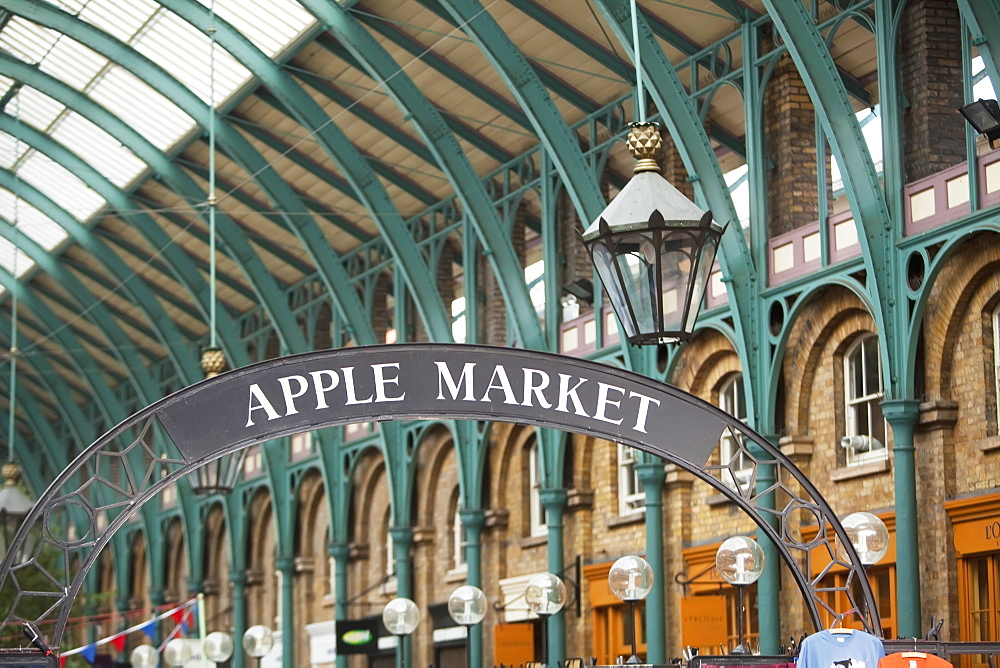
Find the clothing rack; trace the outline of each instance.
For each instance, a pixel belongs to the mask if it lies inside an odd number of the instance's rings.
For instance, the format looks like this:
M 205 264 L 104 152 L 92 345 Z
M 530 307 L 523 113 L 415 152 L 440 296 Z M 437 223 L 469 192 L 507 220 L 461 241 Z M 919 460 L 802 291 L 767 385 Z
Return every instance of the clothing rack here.
M 691 657 L 687 664 L 688 668 L 702 668 L 702 666 L 755 666 L 788 664 L 794 662 L 795 658 L 790 654 L 768 655 L 740 654 L 742 655 L 696 655 Z
M 944 657 L 953 654 L 976 654 L 993 655 L 1000 654 L 1000 642 L 986 641 L 949 641 L 902 639 L 882 640 L 886 654 L 910 651 L 922 652 Z

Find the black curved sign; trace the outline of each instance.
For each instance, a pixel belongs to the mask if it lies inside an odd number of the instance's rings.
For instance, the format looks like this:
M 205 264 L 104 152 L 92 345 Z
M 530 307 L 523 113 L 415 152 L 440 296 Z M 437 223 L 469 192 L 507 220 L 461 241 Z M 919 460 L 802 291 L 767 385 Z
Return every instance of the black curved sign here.
M 704 466 L 727 425 L 716 409 L 685 393 L 632 372 L 589 361 L 534 351 L 459 344 L 401 344 L 336 350 L 285 357 L 229 372 L 184 391 L 184 396 L 155 412 L 187 461 L 206 460 L 236 447 L 288 434 L 342 424 L 404 418 L 461 419 L 525 423 L 583 433 L 629 444 L 665 457 L 682 459 L 699 467 Z

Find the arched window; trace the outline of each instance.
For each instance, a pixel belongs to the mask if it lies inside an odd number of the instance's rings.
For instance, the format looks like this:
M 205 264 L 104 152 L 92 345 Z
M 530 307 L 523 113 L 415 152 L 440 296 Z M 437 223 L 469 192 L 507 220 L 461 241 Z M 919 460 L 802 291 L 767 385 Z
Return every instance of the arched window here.
M 992 328 L 993 362 L 994 371 L 993 378 L 993 386 L 995 422 L 994 428 L 996 433 L 1000 433 L 1000 305 L 999 303 L 992 313 Z
M 720 440 L 720 464 L 729 465 L 729 470 L 722 472 L 723 481 L 731 487 L 742 486 L 748 483 L 753 471 L 751 461 L 742 447 L 742 436 L 734 433 L 727 427 Z M 743 377 L 742 373 L 736 373 L 728 377 L 720 388 L 719 395 L 719 405 L 722 410 L 743 422 L 747 419 Z
M 868 335 L 855 342 L 844 356 L 845 432 L 840 442 L 846 453 L 846 464 L 851 465 L 887 458 L 886 428 L 880 405 L 883 398 L 878 337 L 874 335 Z

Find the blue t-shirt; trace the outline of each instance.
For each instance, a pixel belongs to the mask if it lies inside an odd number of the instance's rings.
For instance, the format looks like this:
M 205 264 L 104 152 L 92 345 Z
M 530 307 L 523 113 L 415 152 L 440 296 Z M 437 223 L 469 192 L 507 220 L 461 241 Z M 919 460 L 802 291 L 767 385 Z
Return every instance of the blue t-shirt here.
M 833 634 L 828 631 L 821 631 L 808 637 L 802 642 L 798 662 L 798 668 L 877 668 L 879 661 L 884 655 L 884 648 L 880 639 L 866 632 L 856 630 L 849 634 Z

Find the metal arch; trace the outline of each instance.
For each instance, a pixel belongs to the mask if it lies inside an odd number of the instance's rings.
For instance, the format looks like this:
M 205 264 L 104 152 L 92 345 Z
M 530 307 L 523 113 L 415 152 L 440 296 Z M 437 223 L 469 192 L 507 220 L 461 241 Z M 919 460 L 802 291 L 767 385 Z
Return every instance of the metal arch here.
M 150 375 L 143 372 L 147 365 L 139 357 L 132 342 L 121 329 L 116 318 L 102 301 L 97 300 L 91 292 L 81 283 L 77 277 L 60 264 L 35 241 L 26 235 L 18 233 L 18 245 L 40 268 L 55 278 L 80 306 L 82 314 L 103 333 L 122 367 L 126 369 L 133 385 L 146 404 L 161 395 Z M 0 236 L 9 239 L 15 238 L 15 227 L 4 219 L 0 217 Z M 13 276 L 3 271 L 3 281 L 17 281 Z
M 564 183 L 581 220 L 589 221 L 597 217 L 605 206 L 593 175 L 582 154 L 576 137 L 565 122 L 542 83 L 524 56 L 477 0 L 443 0 L 441 4 L 476 44 L 493 65 L 528 116 L 532 126 Z
M 282 102 L 297 120 L 313 134 L 333 161 L 340 166 L 388 242 L 412 292 L 428 331 L 441 340 L 450 340 L 450 322 L 435 284 L 426 280 L 426 267 L 394 204 L 365 160 L 329 116 L 304 90 L 240 33 L 216 16 L 214 24 L 217 42 L 254 73 Z M 336 296 L 342 311 L 354 330 L 357 341 L 362 344 L 376 342 L 374 332 L 343 265 L 330 248 L 318 227 L 312 219 L 300 225 L 298 217 L 291 217 L 286 221 L 290 229 L 296 233 L 320 270 L 331 293 Z M 161 0 L 161 4 L 202 31 L 208 30 L 208 10 L 202 5 L 191 0 Z M 293 196 L 290 187 L 282 181 L 282 185 Z
M 884 385 L 888 398 L 903 398 L 912 394 L 912 377 L 901 381 L 896 374 L 897 342 L 907 331 L 904 305 L 894 308 L 892 285 L 895 276 L 894 247 L 895 228 L 873 162 L 843 85 L 835 73 L 834 63 L 822 37 L 801 5 L 764 0 L 769 13 L 775 17 L 774 24 L 786 44 L 812 100 L 818 117 L 841 167 L 846 192 L 857 226 L 864 264 L 869 273 L 868 289 L 872 292 L 872 301 L 879 305 L 872 314 L 876 321 L 882 346 Z
M 160 341 L 170 356 L 181 377 L 190 382 L 197 377 L 198 369 L 195 359 L 178 345 L 186 338 L 181 336 L 176 324 L 168 317 L 161 303 L 156 300 L 146 282 L 129 270 L 122 260 L 85 226 L 80 223 L 34 187 L 17 178 L 7 170 L 0 170 L 0 187 L 7 189 L 47 215 L 61 226 L 86 252 L 99 261 L 133 299 L 135 304 L 145 313 Z M 8 117 L 0 115 L 0 130 Z
M 5 5 L 10 11 L 27 17 L 31 21 L 62 33 L 101 54 L 135 75 L 176 104 L 200 124 L 204 124 L 210 112 L 217 114 L 191 92 L 149 59 L 132 48 L 82 20 L 50 5 L 34 3 L 29 0 L 12 0 Z M 219 144 L 250 174 L 254 175 L 255 182 L 278 206 L 279 213 L 287 220 L 287 212 L 304 211 L 304 207 L 261 155 L 254 150 L 242 135 L 236 132 L 220 117 L 215 125 Z M 248 272 L 248 277 L 258 290 L 285 345 L 290 349 L 305 349 L 305 340 L 267 272 L 262 269 L 263 273 L 255 277 L 253 272 Z M 248 248 L 239 234 L 226 235 L 225 240 L 235 253 Z M 226 216 L 220 216 L 220 237 L 226 234 Z M 251 258 L 259 259 L 251 249 L 248 255 L 236 255 L 244 262 Z M 25 65 L 27 72 L 20 80 L 32 81 L 32 68 Z M 263 291 L 269 284 L 274 287 L 273 294 Z M 350 308 L 346 303 L 341 305 L 342 310 Z
M 19 79 L 70 108 L 102 128 L 146 161 L 154 169 L 169 178 L 175 175 L 190 182 L 180 170 L 172 166 L 163 154 L 156 149 L 146 150 L 150 145 L 132 129 L 90 99 L 54 78 L 0 52 L 0 71 L 12 78 Z M 208 310 L 208 286 L 188 255 L 180 250 L 148 214 L 136 212 L 129 215 L 128 219 L 134 222 L 153 247 L 159 249 L 168 260 L 179 282 L 186 286 L 207 320 Z M 74 173 L 109 202 L 112 206 L 125 211 L 137 211 L 136 207 L 126 195 L 87 163 L 71 152 L 64 149 L 52 139 L 39 133 L 34 147 Z M 223 312 L 219 312 L 218 325 L 227 353 L 234 364 L 245 364 L 250 360 L 237 344 L 240 339 L 239 331 L 234 322 Z M 190 199 L 194 192 L 178 187 L 178 191 Z M 224 224 L 225 216 L 219 216 L 220 222 Z M 198 190 L 198 197 L 205 195 Z M 26 140 L 32 136 L 24 134 Z
M 3 625 L 55 619 L 51 642 L 58 647 L 73 602 L 91 566 L 117 530 L 157 492 L 207 462 L 234 451 L 283 435 L 293 427 L 267 421 L 252 438 L 223 437 L 210 451 L 191 452 L 189 442 L 175 442 L 178 451 L 190 453 L 177 458 L 160 456 L 158 427 L 168 412 L 185 404 L 206 407 L 194 397 L 215 387 L 259 380 L 255 375 L 299 361 L 321 364 L 360 364 L 383 351 L 434 351 L 444 359 L 461 350 L 463 355 L 479 355 L 484 363 L 530 364 L 533 369 L 547 364 L 569 364 L 575 372 L 605 378 L 612 373 L 617 382 L 638 385 L 670 402 L 670 411 L 682 411 L 719 435 L 727 428 L 741 435 L 740 454 L 752 461 L 754 479 L 762 466 L 776 468 L 775 482 L 763 490 L 725 484 L 729 463 L 701 467 L 663 445 L 660 440 L 632 434 L 623 438 L 615 427 L 591 426 L 548 412 L 528 423 L 551 428 L 555 426 L 598 437 L 616 439 L 667 460 L 696 475 L 746 511 L 766 536 L 776 544 L 806 601 L 813 627 L 821 629 L 824 587 L 809 574 L 840 566 L 850 571 L 843 591 L 872 633 L 878 633 L 877 610 L 861 564 L 835 514 L 809 480 L 778 448 L 720 409 L 689 394 L 640 375 L 580 359 L 551 354 L 482 346 L 415 344 L 407 346 L 385 346 L 295 355 L 232 371 L 167 397 L 145 408 L 103 435 L 57 476 L 27 517 L 0 569 L 0 590 L 17 595 Z M 79 570 L 59 578 L 49 575 L 51 591 L 20 591 L 18 581 L 41 568 L 34 558 L 19 564 L 14 563 L 15 548 L 36 525 L 48 526 L 71 507 L 91 520 L 77 541 L 70 542 L 49 534 L 42 539 L 49 547 L 78 560 Z M 121 483 L 116 485 L 99 475 L 80 483 L 75 475 L 89 463 L 103 456 L 124 464 L 125 456 L 143 464 L 124 469 Z M 481 407 L 442 408 L 441 416 L 473 420 L 494 420 L 499 407 L 486 403 Z M 18 613 L 24 598 L 49 598 L 54 603 L 40 619 L 26 619 Z M 315 418 L 311 427 L 321 429 L 355 420 L 355 416 L 337 413 Z M 394 421 L 411 416 L 406 408 L 384 403 L 379 409 L 383 418 Z M 110 508 L 122 510 L 103 530 L 97 530 L 96 515 Z M 817 537 L 805 542 L 798 536 L 801 525 L 816 525 Z M 774 509 L 762 504 L 763 498 L 776 494 L 783 505 Z M 864 607 L 850 589 L 856 579 L 862 591 Z M 113 497 L 102 506 L 95 495 L 99 490 Z M 813 561 L 825 568 L 810 568 Z
M 746 364 L 745 378 L 756 378 L 766 362 L 761 351 L 754 355 L 752 342 L 760 339 L 760 315 L 755 306 L 755 296 L 759 291 L 757 272 L 738 222 L 736 211 L 713 150 L 697 114 L 674 68 L 657 44 L 641 15 L 638 19 L 641 38 L 643 77 L 651 84 L 650 93 L 663 113 L 663 119 L 690 175 L 697 178 L 695 185 L 718 220 L 729 223 L 720 243 L 719 261 L 728 280 L 727 290 L 731 307 L 737 313 L 733 323 L 737 338 L 737 352 Z M 598 0 L 597 4 L 607 19 L 623 47 L 632 53 L 630 4 L 624 0 Z M 763 408 L 761 398 L 754 395 L 756 384 L 747 386 L 748 415 L 753 416 L 755 426 Z
M 409 115 L 439 165 L 450 179 L 484 245 L 492 250 L 489 259 L 497 276 L 518 275 L 521 269 L 513 248 L 505 234 L 494 204 L 488 198 L 482 184 L 440 114 L 370 34 L 335 2 L 319 2 L 315 0 L 304 0 L 303 5 L 323 20 L 364 67 L 367 74 L 380 81 L 402 110 Z M 518 339 L 526 348 L 545 349 L 546 341 L 525 284 L 521 281 L 505 280 L 500 285 L 514 320 Z M 445 337 L 436 340 L 451 341 L 450 321 L 448 317 Z
M 1000 7 L 995 0 L 958 0 L 957 4 L 964 19 L 973 35 L 974 42 L 977 44 L 988 74 L 993 82 L 994 90 L 1000 91 Z

